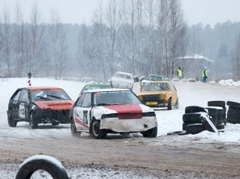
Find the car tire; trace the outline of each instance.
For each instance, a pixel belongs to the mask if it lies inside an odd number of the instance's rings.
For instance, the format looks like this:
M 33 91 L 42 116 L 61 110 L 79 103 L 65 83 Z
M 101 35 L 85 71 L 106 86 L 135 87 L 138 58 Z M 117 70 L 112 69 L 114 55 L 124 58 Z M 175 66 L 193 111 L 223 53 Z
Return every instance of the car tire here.
M 13 119 L 12 113 L 10 110 L 8 113 L 8 125 L 11 127 L 16 127 L 17 123 L 17 121 Z
M 77 131 L 75 123 L 73 119 L 71 119 L 71 134 L 75 137 L 80 137 L 81 136 L 81 132 Z
M 153 138 L 157 136 L 158 128 L 156 127 L 153 128 L 148 130 L 144 132 L 142 132 L 140 133 L 144 136 L 143 137 Z
M 185 113 L 189 113 L 200 112 L 207 112 L 206 109 L 206 108 L 199 106 L 188 106 L 186 107 L 185 108 Z
M 38 123 L 34 117 L 34 115 L 32 111 L 30 114 L 29 120 L 29 124 L 32 129 L 37 129 L 38 127 Z
M 168 105 L 167 108 L 168 110 L 172 110 L 172 100 L 171 97 L 168 101 Z
M 90 127 L 91 127 L 90 132 L 93 137 L 97 139 L 101 139 L 106 138 L 107 133 L 103 130 L 100 129 L 100 121 L 98 120 L 93 120 Z
M 56 159 L 50 156 L 40 155 L 36 155 L 27 159 L 21 164 L 20 168 L 17 173 L 16 178 L 17 179 L 30 179 L 34 172 L 41 170 L 48 172 L 54 179 L 67 179 L 69 178 L 65 169 L 60 162 Z

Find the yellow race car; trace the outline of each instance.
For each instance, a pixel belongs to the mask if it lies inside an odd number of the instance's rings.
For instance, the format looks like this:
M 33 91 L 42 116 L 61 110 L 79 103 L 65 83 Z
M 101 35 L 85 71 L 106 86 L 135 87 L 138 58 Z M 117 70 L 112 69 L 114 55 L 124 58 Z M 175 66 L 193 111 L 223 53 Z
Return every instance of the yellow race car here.
M 173 107 L 177 109 L 179 106 L 179 101 L 178 97 L 177 90 L 173 83 L 169 81 L 149 81 L 147 82 L 141 82 L 140 87 L 140 91 L 138 95 L 138 97 L 141 101 L 144 104 L 150 107 L 156 108 L 167 107 L 168 110 L 172 110 Z

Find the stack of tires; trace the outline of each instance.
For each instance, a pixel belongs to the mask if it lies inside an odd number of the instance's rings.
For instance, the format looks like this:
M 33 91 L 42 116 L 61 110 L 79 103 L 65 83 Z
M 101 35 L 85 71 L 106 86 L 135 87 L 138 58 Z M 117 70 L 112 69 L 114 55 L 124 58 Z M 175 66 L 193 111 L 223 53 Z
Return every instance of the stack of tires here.
M 190 134 L 196 134 L 201 132 L 205 130 L 211 131 L 213 132 L 214 131 L 210 124 L 208 122 L 206 118 L 210 119 L 210 120 L 217 129 L 224 129 L 224 127 L 226 123 L 226 112 L 225 101 L 209 101 L 207 107 L 195 106 L 188 106 L 185 108 L 185 112 L 182 117 L 183 122 L 182 127 L 183 130 Z
M 211 117 L 212 122 L 213 122 L 217 129 L 224 129 L 225 126 L 227 122 L 226 113 L 226 105 L 225 101 L 208 101 L 208 107 L 206 108 L 208 111 L 208 113 Z
M 237 124 L 235 123 L 240 123 L 240 103 L 237 102 L 227 101 L 227 105 L 229 106 L 228 108 L 227 117 L 227 121 L 230 123 Z

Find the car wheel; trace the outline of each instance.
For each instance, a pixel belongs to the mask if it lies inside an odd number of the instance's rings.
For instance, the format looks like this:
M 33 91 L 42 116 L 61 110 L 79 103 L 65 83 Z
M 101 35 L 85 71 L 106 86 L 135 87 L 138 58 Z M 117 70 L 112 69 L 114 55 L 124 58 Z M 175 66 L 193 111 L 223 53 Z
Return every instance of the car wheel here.
M 65 169 L 60 162 L 56 159 L 50 156 L 40 155 L 36 155 L 27 159 L 21 164 L 20 168 L 17 173 L 16 178 L 17 179 L 30 179 L 34 172 L 43 170 L 50 174 L 52 178 L 63 179 L 67 179 L 69 178 Z
M 36 120 L 34 119 L 34 115 L 32 111 L 30 114 L 29 123 L 31 128 L 34 129 L 38 128 L 38 124 Z
M 167 108 L 168 110 L 172 110 L 172 102 L 171 97 L 168 101 L 168 105 Z
M 81 132 L 77 131 L 75 123 L 73 119 L 71 119 L 71 134 L 75 137 L 80 137 L 81 136 Z
M 145 132 L 142 132 L 143 137 L 147 137 L 152 138 L 157 136 L 158 128 L 156 127 L 153 128 Z
M 8 125 L 11 127 L 16 127 L 17 123 L 18 122 L 14 120 L 11 112 L 9 110 L 8 115 Z
M 103 130 L 100 129 L 100 121 L 98 120 L 93 120 L 91 124 L 91 134 L 94 138 L 98 139 L 102 138 L 106 138 L 107 133 Z

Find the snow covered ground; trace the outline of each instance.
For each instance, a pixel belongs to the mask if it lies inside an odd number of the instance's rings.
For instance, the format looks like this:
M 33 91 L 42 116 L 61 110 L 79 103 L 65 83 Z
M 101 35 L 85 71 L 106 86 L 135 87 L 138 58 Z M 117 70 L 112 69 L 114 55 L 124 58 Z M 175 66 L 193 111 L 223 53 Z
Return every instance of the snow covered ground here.
M 185 107 L 192 105 L 207 106 L 207 101 L 214 100 L 219 100 L 240 102 L 240 82 L 235 82 L 232 80 L 221 80 L 218 84 L 214 82 L 210 82 L 206 84 L 199 82 L 189 83 L 191 82 L 174 82 L 177 88 L 180 101 L 180 108 L 169 111 L 164 109 L 156 111 L 158 122 L 158 137 L 164 137 L 170 132 L 182 130 L 182 117 Z M 10 128 L 7 123 L 7 114 L 6 114 L 9 98 L 17 88 L 21 87 L 28 86 L 28 78 L 4 78 L 0 80 L 0 138 L 8 138 L 10 141 L 12 137 L 21 139 L 28 138 L 43 138 L 57 135 L 58 137 L 65 136 L 71 136 L 69 125 L 60 125 L 53 129 L 45 130 L 31 130 L 28 123 L 24 122 L 19 122 L 16 128 Z M 186 135 L 177 137 L 177 141 L 192 141 L 197 138 L 196 142 L 205 143 L 210 143 L 214 142 L 219 143 L 231 143 L 240 144 L 240 124 L 228 124 L 225 127 L 224 132 L 216 133 L 205 131 L 195 135 Z M 86 83 L 84 82 L 60 80 L 40 78 L 32 78 L 32 86 L 57 86 L 63 88 L 74 101 L 77 98 L 82 88 Z M 134 91 L 138 91 L 138 85 L 135 83 Z M 3 171 L 0 170 L 0 176 L 4 175 Z

